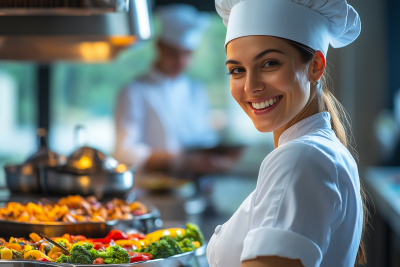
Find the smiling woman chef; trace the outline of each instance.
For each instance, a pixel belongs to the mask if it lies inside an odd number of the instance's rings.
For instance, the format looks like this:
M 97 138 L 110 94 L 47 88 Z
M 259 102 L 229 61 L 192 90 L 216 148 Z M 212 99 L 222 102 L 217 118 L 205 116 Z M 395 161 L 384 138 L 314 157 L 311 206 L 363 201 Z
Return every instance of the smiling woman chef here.
M 207 249 L 207 257 L 211 267 L 300 266 L 321 266 L 350 267 L 357 263 L 365 263 L 364 245 L 361 241 L 363 229 L 363 207 L 357 165 L 348 149 L 344 110 L 340 104 L 322 83 L 328 46 L 339 48 L 348 45 L 358 37 L 361 27 L 360 19 L 356 11 L 344 0 L 216 0 L 216 7 L 227 28 L 226 44 L 227 66 L 231 79 L 231 94 L 261 132 L 273 132 L 275 148 L 262 162 L 256 188 L 247 198 L 228 222 L 217 227 Z

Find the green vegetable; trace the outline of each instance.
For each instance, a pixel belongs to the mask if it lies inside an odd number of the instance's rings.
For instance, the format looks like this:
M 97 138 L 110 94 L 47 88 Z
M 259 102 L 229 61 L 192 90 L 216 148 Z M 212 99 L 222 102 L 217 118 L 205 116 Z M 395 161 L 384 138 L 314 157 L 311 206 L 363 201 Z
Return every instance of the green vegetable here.
M 92 261 L 92 262 L 96 259 L 100 257 L 98 251 L 93 248 L 93 244 L 88 243 L 84 243 L 86 244 L 83 244 L 83 247 L 89 252 L 91 256 L 90 257 Z
M 187 252 L 192 251 L 197 249 L 197 247 L 193 244 L 191 239 L 187 238 L 184 238 L 182 241 L 178 242 L 183 252 Z
M 18 251 L 18 252 L 13 250 L 12 252 L 13 254 L 13 259 L 24 259 L 24 255 L 25 251 L 23 250 Z
M 183 253 L 181 248 L 176 240 L 173 239 L 168 236 L 163 237 L 163 238 L 156 242 L 150 243 L 146 248 L 142 248 L 135 250 L 135 252 L 148 253 L 152 254 L 153 255 L 152 259 L 167 258 L 172 256 L 175 255 Z
M 58 258 L 57 257 L 56 263 L 69 263 L 71 262 L 70 257 L 67 256 L 63 254 Z
M 92 256 L 86 248 L 80 245 L 76 244 L 71 248 L 70 255 L 70 261 L 73 263 L 88 264 L 92 264 L 91 256 Z
M 186 226 L 185 234 L 176 236 L 175 239 L 176 240 L 179 242 L 180 242 L 187 238 L 191 240 L 192 241 L 198 241 L 202 247 L 203 243 L 204 245 L 204 237 L 199 227 L 195 224 L 191 223 L 187 223 Z
M 130 261 L 130 257 L 127 251 L 120 246 L 118 245 L 114 245 L 116 246 L 112 246 L 108 247 L 105 251 L 98 251 L 98 256 L 102 258 L 103 258 L 104 262 L 108 264 L 118 264 L 129 263 Z
M 64 240 L 63 240 L 58 243 L 58 244 L 65 248 L 66 248 L 66 244 Z
M 187 223 L 186 226 L 185 234 L 185 238 L 191 238 L 195 239 L 192 241 L 198 241 L 202 247 L 203 243 L 204 245 L 204 237 L 199 227 L 195 224 L 191 223 Z

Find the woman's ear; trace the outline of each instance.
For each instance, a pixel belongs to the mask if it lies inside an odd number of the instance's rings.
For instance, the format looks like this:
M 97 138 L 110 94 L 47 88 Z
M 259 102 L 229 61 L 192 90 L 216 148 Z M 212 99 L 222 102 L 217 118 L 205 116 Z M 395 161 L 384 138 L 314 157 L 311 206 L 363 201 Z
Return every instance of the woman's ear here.
M 309 73 L 310 81 L 312 82 L 320 80 L 325 70 L 326 63 L 324 54 L 320 51 L 316 51 L 312 60 L 309 67 Z

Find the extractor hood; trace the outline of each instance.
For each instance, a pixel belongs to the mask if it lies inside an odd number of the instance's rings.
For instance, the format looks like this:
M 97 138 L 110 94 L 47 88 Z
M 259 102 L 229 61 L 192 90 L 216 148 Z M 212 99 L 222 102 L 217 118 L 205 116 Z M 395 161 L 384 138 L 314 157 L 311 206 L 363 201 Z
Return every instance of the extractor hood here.
M 64 60 L 70 61 L 99 62 L 107 61 L 115 57 L 119 52 L 140 41 L 149 39 L 152 35 L 151 16 L 148 0 L 0 0 L 0 60 L 17 60 L 43 62 L 50 62 Z

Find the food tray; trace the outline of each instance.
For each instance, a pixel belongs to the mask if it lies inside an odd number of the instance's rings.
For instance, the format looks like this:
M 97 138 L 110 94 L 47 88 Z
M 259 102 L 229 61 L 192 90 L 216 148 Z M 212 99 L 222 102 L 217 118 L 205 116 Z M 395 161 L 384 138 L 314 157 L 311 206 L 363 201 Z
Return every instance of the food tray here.
M 116 220 L 104 222 L 77 222 L 73 223 L 55 222 L 45 223 L 21 222 L 5 220 L 0 220 L 0 236 L 4 238 L 8 238 L 12 236 L 21 237 L 28 237 L 30 233 L 34 232 L 37 233 L 41 233 L 47 236 L 61 236 L 67 233 L 71 235 L 83 235 L 92 238 L 103 238 L 113 229 L 118 229 L 124 231 L 128 229 L 137 229 L 142 232 L 146 233 L 154 227 L 154 221 L 160 218 L 159 211 L 154 207 L 148 206 L 152 212 L 138 216 L 128 220 Z
M 49 262 L 43 262 L 27 260 L 0 260 L 0 267 L 61 267 L 59 266 L 69 267 L 128 267 L 132 266 L 137 267 L 179 267 L 187 265 L 191 259 L 195 256 L 196 251 L 187 252 L 167 258 L 163 259 L 149 260 L 151 261 L 133 263 L 129 264 L 106 264 L 94 265 L 68 264 L 61 264 Z M 198 250 L 203 248 L 201 246 Z

